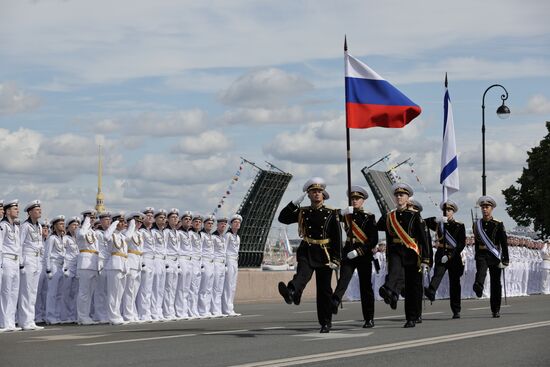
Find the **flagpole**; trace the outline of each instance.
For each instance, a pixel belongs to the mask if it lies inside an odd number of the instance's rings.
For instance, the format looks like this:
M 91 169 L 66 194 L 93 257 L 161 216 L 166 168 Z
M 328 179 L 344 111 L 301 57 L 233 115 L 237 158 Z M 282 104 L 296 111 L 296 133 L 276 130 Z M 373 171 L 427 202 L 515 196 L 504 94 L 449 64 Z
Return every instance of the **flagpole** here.
M 347 112 L 347 107 L 346 109 L 346 135 L 347 157 L 347 174 L 348 202 L 348 206 L 352 206 L 351 199 L 351 158 L 350 137 L 350 130 L 348 126 L 347 119 L 348 119 Z M 347 54 L 347 39 L 345 35 L 344 50 L 345 54 Z M 345 88 L 346 98 L 347 102 L 347 88 Z M 349 231 L 352 232 L 354 231 Z M 352 235 L 353 237 L 353 232 Z
M 442 199 L 443 203 L 442 212 L 443 217 L 445 217 L 445 207 L 446 207 L 445 203 L 447 199 L 447 190 L 444 184 L 442 182 Z M 443 225 L 443 248 L 446 256 L 446 234 L 447 230 L 444 222 Z M 448 90 L 448 85 L 447 72 L 445 75 L 445 82 L 444 82 L 446 95 L 447 94 Z M 445 123 L 444 126 L 444 134 L 443 139 L 445 139 Z M 444 96 L 445 100 L 447 97 L 447 95 Z M 444 120 L 448 117 L 444 116 Z M 447 262 L 451 259 L 447 258 Z M 444 146 L 444 142 L 443 140 L 443 144 Z M 442 145 L 442 149 L 444 149 L 443 147 Z

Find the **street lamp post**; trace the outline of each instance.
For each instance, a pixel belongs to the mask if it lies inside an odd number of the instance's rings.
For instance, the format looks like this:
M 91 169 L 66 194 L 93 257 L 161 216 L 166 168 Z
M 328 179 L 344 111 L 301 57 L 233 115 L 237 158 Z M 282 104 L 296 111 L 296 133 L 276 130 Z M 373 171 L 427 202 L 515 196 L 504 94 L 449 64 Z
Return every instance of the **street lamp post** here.
M 504 102 L 508 99 L 508 93 L 506 89 L 502 85 L 498 84 L 493 84 L 485 90 L 482 99 L 482 195 L 486 195 L 486 181 L 485 158 L 485 96 L 490 89 L 494 87 L 499 87 L 503 89 L 505 93 L 501 95 L 502 105 L 497 108 L 496 112 L 498 117 L 502 119 L 507 119 L 510 114 L 510 109 L 506 106 Z

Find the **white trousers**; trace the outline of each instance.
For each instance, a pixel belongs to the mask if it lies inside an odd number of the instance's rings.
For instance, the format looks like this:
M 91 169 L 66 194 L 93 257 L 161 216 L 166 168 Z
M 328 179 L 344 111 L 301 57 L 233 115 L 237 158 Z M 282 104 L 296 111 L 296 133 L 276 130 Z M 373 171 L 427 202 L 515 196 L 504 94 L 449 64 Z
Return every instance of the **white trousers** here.
M 201 270 L 201 260 L 194 259 L 190 262 L 192 262 L 192 268 L 191 285 L 188 300 L 190 316 L 193 317 L 199 317 L 198 305 L 199 293 L 202 275 Z
M 222 297 L 222 311 L 224 315 L 229 315 L 235 313 L 233 304 L 237 285 L 238 267 L 238 259 L 228 258 L 226 263 L 227 269 L 225 276 L 224 285 L 224 289 Z
M 211 259 L 203 259 L 203 264 L 202 271 L 199 294 L 198 310 L 200 316 L 207 316 L 211 315 L 212 290 L 214 281 L 214 264 Z
M 103 270 L 99 273 L 94 294 L 93 303 L 94 310 L 93 313 L 94 319 L 102 323 L 107 323 L 109 319 L 107 311 L 107 275 L 105 270 Z
M 140 285 L 136 301 L 136 303 L 139 319 L 145 321 L 151 321 L 152 303 L 153 284 L 154 276 L 155 264 L 154 259 L 152 259 L 144 256 L 142 264 L 141 277 Z
M 189 295 L 191 286 L 192 276 L 192 261 L 185 257 L 179 257 L 180 271 L 178 275 L 176 290 L 175 306 L 176 316 L 179 318 L 183 318 L 191 316 L 189 308 Z
M 91 316 L 91 305 L 94 294 L 96 287 L 98 277 L 98 273 L 96 270 L 80 269 L 77 272 L 79 283 L 77 301 L 77 313 L 79 322 L 88 322 L 92 321 Z
M 19 260 L 14 260 L 3 255 L 2 270 L 0 290 L 0 328 L 15 328 L 15 316 L 17 308 L 17 304 L 19 293 L 20 274 L 19 265 Z
M 542 269 L 542 274 L 541 289 L 541 293 L 544 294 L 550 294 L 550 269 Z
M 139 320 L 137 311 L 136 302 L 138 291 L 140 286 L 141 274 L 140 270 L 130 269 L 126 276 L 126 282 L 122 298 L 122 315 L 125 321 L 135 321 Z
M 24 260 L 24 268 L 20 274 L 19 298 L 18 307 L 18 324 L 23 328 L 29 328 L 34 326 L 35 322 L 35 308 L 38 290 L 38 286 L 42 269 L 42 264 L 40 256 L 25 255 Z
M 52 278 L 48 280 L 48 287 L 46 299 L 46 323 L 60 323 L 61 299 L 61 295 L 62 289 L 61 285 L 63 278 L 63 267 L 61 263 L 56 263 L 52 262 L 51 273 Z
M 153 282 L 152 297 L 152 302 L 151 315 L 153 320 L 160 320 L 164 319 L 163 314 L 162 308 L 164 295 L 165 281 L 166 275 L 165 260 L 161 258 L 155 258 L 154 263 L 155 263 L 154 272 Z
M 165 281 L 164 295 L 163 300 L 163 314 L 164 318 L 169 319 L 176 319 L 175 303 L 176 293 L 179 269 L 178 271 L 178 259 L 169 258 L 165 261 L 168 267 L 166 270 Z
M 214 265 L 214 275 L 212 291 L 212 304 L 211 311 L 213 315 L 220 316 L 222 315 L 222 296 L 224 288 L 225 273 L 226 269 L 225 264 L 225 259 L 221 260 L 215 260 Z
M 125 286 L 126 276 L 121 270 L 106 270 L 107 288 L 107 312 L 108 318 L 111 323 L 119 323 L 123 321 L 121 314 L 121 305 L 122 297 L 124 290 Z

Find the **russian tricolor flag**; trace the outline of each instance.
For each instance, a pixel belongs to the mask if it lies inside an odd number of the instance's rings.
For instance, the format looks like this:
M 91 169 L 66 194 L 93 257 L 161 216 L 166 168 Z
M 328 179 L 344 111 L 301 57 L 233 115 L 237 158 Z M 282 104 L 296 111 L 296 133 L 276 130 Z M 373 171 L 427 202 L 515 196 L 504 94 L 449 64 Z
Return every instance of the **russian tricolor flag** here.
M 372 127 L 401 128 L 406 125 L 421 113 L 421 108 L 365 64 L 345 52 L 345 83 L 347 128 L 368 128 Z

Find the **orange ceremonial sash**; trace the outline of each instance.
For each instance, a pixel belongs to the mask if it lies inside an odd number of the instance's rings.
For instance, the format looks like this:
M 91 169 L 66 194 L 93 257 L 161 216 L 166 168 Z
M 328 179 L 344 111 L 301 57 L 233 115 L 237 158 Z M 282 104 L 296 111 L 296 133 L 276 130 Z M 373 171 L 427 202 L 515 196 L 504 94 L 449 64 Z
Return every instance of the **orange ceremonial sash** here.
M 405 244 L 406 247 L 412 250 L 420 257 L 420 253 L 419 248 L 417 244 L 412 237 L 410 237 L 406 231 L 402 227 L 398 221 L 396 215 L 396 211 L 391 211 L 387 217 L 390 226 L 397 235 L 401 241 Z

